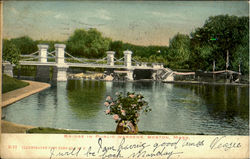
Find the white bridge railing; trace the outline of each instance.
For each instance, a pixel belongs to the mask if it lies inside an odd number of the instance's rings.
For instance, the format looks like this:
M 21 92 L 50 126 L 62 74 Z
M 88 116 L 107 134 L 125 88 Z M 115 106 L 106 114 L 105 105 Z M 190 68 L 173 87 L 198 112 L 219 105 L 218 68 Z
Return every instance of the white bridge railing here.
M 20 65 L 34 65 L 39 66 L 40 74 L 38 73 L 39 76 L 44 77 L 49 75 L 44 75 L 50 71 L 43 71 L 50 67 L 42 67 L 45 66 L 50 66 L 57 67 L 53 69 L 53 74 L 57 74 L 53 78 L 55 77 L 57 81 L 63 81 L 67 80 L 67 67 L 83 67 L 104 68 L 125 69 L 127 72 L 127 77 L 129 80 L 133 80 L 133 71 L 136 69 L 149 69 L 153 71 L 153 75 L 154 79 L 161 78 L 161 80 L 167 79 L 167 80 L 172 78 L 174 74 L 178 74 L 171 70 L 163 67 L 163 64 L 157 63 L 152 63 L 140 62 L 133 58 L 132 57 L 132 52 L 128 50 L 123 51 L 124 56 L 119 59 L 115 58 L 115 51 L 107 51 L 107 56 L 103 58 L 99 59 L 94 59 L 82 58 L 76 57 L 69 53 L 65 51 L 66 45 L 64 44 L 55 44 L 55 50 L 48 53 L 48 45 L 40 44 L 38 46 L 39 50 L 35 52 L 28 55 L 21 55 Z
M 155 70 L 164 69 L 163 64 L 155 63 L 151 64 L 144 62 L 140 62 L 133 58 L 132 57 L 132 52 L 128 50 L 124 51 L 124 55 L 122 58 L 118 59 L 114 57 L 115 52 L 111 51 L 107 51 L 107 56 L 101 59 L 94 59 L 82 58 L 76 57 L 69 53 L 65 51 L 65 49 L 66 45 L 62 44 L 55 44 L 55 50 L 51 52 L 48 52 L 48 45 L 45 45 L 41 44 L 39 45 L 38 46 L 39 50 L 35 52 L 28 55 L 21 55 L 21 64 L 29 64 L 27 63 L 33 64 L 37 63 L 37 65 L 43 65 L 53 64 L 53 66 L 59 64 L 57 65 L 74 66 L 79 66 L 86 67 L 84 66 L 93 67 L 101 67 L 105 68 L 109 67 L 116 68 L 139 69 L 150 69 Z M 173 72 L 170 69 L 165 71 L 166 72 Z

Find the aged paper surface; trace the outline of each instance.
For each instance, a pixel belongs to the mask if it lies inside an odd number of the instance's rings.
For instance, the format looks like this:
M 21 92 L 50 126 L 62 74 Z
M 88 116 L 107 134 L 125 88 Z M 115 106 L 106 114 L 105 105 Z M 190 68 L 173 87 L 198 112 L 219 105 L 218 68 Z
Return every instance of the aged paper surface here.
M 180 158 L 184 159 L 199 158 L 213 159 L 224 158 L 234 158 L 241 159 L 248 158 L 248 154 L 249 140 L 247 136 L 194 136 L 178 135 L 174 136 L 166 135 L 100 135 L 62 134 L 58 135 L 52 134 L 43 135 L 39 134 L 26 135 L 22 134 L 2 134 L 2 140 L 1 149 L 3 150 L 2 155 L 3 158 L 51 158 L 49 159 L 56 158 Z
M 1 158 L 70 158 L 148 158 L 180 158 L 184 159 L 199 158 L 205 158 L 209 159 L 225 158 L 232 159 L 230 158 L 240 159 L 249 158 L 249 136 L 224 136 L 188 135 L 113 135 L 79 134 L 47 134 L 43 135 L 39 134 L 1 134 Z M 1 39 L 3 30 L 2 25 L 2 7 L 3 3 L 0 2 L 1 21 L 0 30 Z M 0 51 L 2 54 L 2 48 L 0 46 Z M 0 68 L 0 74 L 3 72 Z M 2 42 L 1 40 L 0 45 L 2 46 Z

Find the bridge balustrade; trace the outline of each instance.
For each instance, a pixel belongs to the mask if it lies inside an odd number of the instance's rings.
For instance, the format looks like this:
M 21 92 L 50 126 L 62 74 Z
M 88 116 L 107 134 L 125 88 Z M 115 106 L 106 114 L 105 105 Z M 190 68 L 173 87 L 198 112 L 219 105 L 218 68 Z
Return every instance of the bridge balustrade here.
M 33 61 L 29 61 L 27 60 L 21 61 L 21 65 L 37 65 L 37 67 L 42 67 L 37 69 L 38 71 L 37 76 L 50 76 L 44 73 L 49 71 L 49 67 L 54 67 L 53 76 L 53 80 L 60 81 L 66 81 L 67 79 L 67 71 L 68 67 L 88 67 L 111 68 L 119 68 L 126 69 L 128 73 L 127 74 L 127 79 L 129 80 L 133 80 L 133 73 L 134 69 L 149 69 L 157 71 L 158 69 L 162 69 L 164 68 L 162 64 L 154 64 L 151 66 L 147 65 L 149 64 L 144 62 L 139 62 L 132 58 L 132 51 L 128 50 L 123 51 L 124 57 L 120 59 L 117 59 L 114 57 L 115 53 L 114 51 L 108 51 L 106 52 L 107 56 L 103 59 L 92 59 L 78 58 L 73 56 L 65 51 L 66 45 L 64 44 L 55 44 L 55 51 L 49 52 L 47 51 L 49 46 L 44 44 L 39 44 L 38 46 L 39 50 L 36 53 L 39 53 L 38 56 L 33 55 L 36 54 L 34 53 L 25 56 L 30 56 L 33 60 Z M 55 58 L 55 62 L 48 62 L 49 57 L 50 58 Z M 35 58 L 39 58 L 38 62 L 34 61 Z M 46 69 L 44 68 L 47 67 Z

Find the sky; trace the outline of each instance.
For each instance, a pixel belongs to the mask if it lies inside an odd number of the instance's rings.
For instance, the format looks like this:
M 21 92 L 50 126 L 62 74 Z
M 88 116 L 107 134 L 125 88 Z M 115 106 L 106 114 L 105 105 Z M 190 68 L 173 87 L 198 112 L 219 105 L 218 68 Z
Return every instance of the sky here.
M 4 1 L 3 12 L 3 37 L 8 39 L 23 36 L 28 36 L 35 40 L 67 40 L 73 33 L 75 29 L 83 29 L 95 28 L 102 33 L 103 36 L 111 38 L 113 40 L 119 40 L 138 45 L 160 45 L 164 46 L 169 45 L 169 40 L 174 37 L 177 33 L 188 34 L 188 35 L 198 27 L 201 27 L 210 16 L 225 14 L 240 16 L 248 16 L 248 1 L 237 1 L 239 2 L 229 1 L 145 1 Z

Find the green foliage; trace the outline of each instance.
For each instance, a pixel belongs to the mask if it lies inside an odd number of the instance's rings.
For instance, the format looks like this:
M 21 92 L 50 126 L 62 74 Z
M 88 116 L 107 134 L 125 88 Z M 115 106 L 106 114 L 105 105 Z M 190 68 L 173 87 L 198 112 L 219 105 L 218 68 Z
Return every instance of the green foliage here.
M 2 57 L 4 61 L 7 61 L 18 66 L 19 65 L 20 55 L 20 51 L 12 41 L 4 39 L 3 42 L 3 55 Z
M 233 70 L 238 70 L 239 68 L 239 64 L 240 66 L 241 72 L 245 73 L 249 73 L 249 51 L 248 38 L 248 34 L 246 34 L 242 39 L 242 43 L 237 46 L 235 50 L 235 52 L 232 56 L 232 64 L 231 62 Z
M 188 35 L 184 35 L 179 33 L 176 35 L 170 40 L 169 53 L 167 56 L 167 58 L 169 62 L 169 67 L 172 68 L 176 69 L 189 68 L 188 62 L 190 57 L 190 39 Z
M 29 85 L 29 83 L 22 81 L 16 79 L 11 77 L 4 74 L 3 73 L 2 80 L 2 93 L 7 93 L 7 92 L 21 88 L 22 88 Z
M 22 55 L 29 54 L 36 52 L 38 48 L 37 47 L 37 43 L 31 39 L 31 38 L 27 36 L 22 36 L 24 37 L 20 37 L 12 39 L 11 38 L 11 42 L 13 42 L 20 51 L 20 52 Z
M 93 58 L 100 58 L 106 56 L 106 52 L 109 48 L 109 45 L 111 40 L 107 38 L 102 37 L 101 33 L 99 32 L 95 29 L 90 29 L 87 31 L 86 31 L 83 29 L 76 29 L 74 33 L 68 40 L 66 44 L 67 45 L 66 50 L 68 52 L 74 56 L 80 57 Z
M 144 100 L 142 99 L 144 98 L 141 94 L 137 94 L 128 92 L 126 96 L 124 96 L 120 93 L 116 93 L 117 97 L 117 99 L 112 99 L 112 97 L 108 96 L 104 105 L 109 108 L 106 110 L 106 114 L 111 115 L 113 115 L 113 117 L 115 121 L 120 123 L 121 125 L 119 126 L 123 126 L 125 127 L 130 125 L 132 128 L 132 125 L 137 125 L 141 110 L 143 112 L 147 112 L 151 111 L 151 110 L 148 105 L 148 103 Z
M 167 60 L 161 55 L 158 55 L 154 54 L 152 55 L 148 58 L 148 62 L 151 63 L 162 63 L 167 64 Z
M 33 133 L 44 134 L 42 133 L 51 134 L 114 134 L 114 132 L 108 131 L 104 132 L 90 131 L 85 131 L 71 130 L 59 129 L 44 127 L 37 127 L 39 128 L 34 128 L 27 130 L 27 133 Z
M 138 56 L 147 58 L 151 56 L 151 55 L 155 55 L 157 56 L 161 55 L 165 57 L 167 55 L 168 51 L 168 47 L 166 46 L 143 46 L 135 45 L 127 43 L 126 42 L 123 46 L 123 49 L 126 50 L 131 50 L 133 52 L 133 56 Z
M 27 76 L 34 77 L 36 76 L 37 68 L 36 66 L 30 66 L 20 65 L 20 67 L 16 68 L 17 67 L 13 67 L 13 72 L 14 76 L 20 76 L 18 75 L 23 76 Z
M 123 42 L 121 41 L 112 41 L 110 44 L 109 50 L 115 51 L 115 57 L 119 58 L 123 57 L 123 53 L 124 49 Z
M 168 47 L 166 46 L 143 46 L 135 45 L 127 43 L 124 43 L 122 47 L 120 42 L 119 44 L 119 49 L 116 49 L 120 51 L 119 56 L 122 57 L 123 57 L 123 52 L 121 56 L 121 52 L 125 50 L 130 50 L 134 53 L 132 55 L 135 60 L 139 62 L 157 63 L 164 63 L 165 65 L 168 63 L 166 59 L 166 56 L 168 52 Z M 111 48 L 117 52 L 114 46 L 114 44 Z
M 226 59 L 228 51 L 229 53 L 229 57 L 230 61 L 228 70 L 229 68 L 235 71 L 239 70 L 235 67 L 239 64 L 242 58 L 241 63 L 243 67 L 243 73 L 248 73 L 248 69 L 246 69 L 249 60 L 248 53 L 249 44 L 248 43 L 248 38 L 249 34 L 248 31 L 249 27 L 248 24 L 249 22 L 248 17 L 241 17 L 225 15 L 221 15 L 215 16 L 210 17 L 205 23 L 203 27 L 195 29 L 195 32 L 191 33 L 192 40 L 191 44 L 192 50 L 192 56 L 193 58 L 191 62 L 192 66 L 196 69 L 200 69 L 202 66 L 202 69 L 210 70 L 214 59 L 216 62 L 216 66 L 217 70 L 221 70 L 225 69 Z M 194 63 L 198 61 L 199 65 Z M 211 40 L 215 38 L 217 40 Z M 242 59 L 244 56 L 244 60 Z

